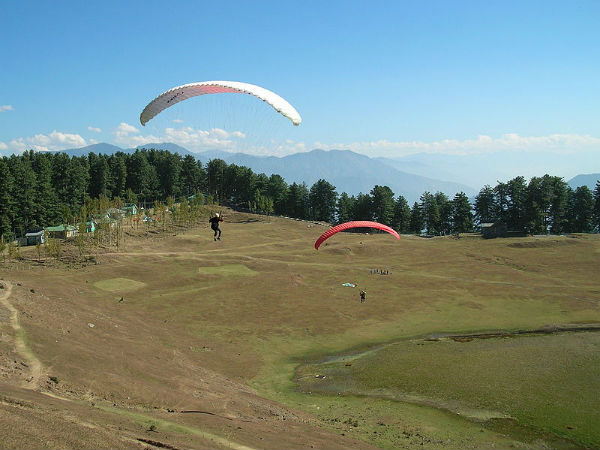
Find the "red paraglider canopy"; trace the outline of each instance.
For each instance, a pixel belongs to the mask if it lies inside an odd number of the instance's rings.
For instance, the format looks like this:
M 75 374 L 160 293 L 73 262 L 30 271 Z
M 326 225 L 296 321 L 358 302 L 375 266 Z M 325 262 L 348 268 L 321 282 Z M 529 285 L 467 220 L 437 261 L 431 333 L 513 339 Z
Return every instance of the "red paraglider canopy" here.
M 314 245 L 317 250 L 322 243 L 327 239 L 337 233 L 344 230 L 352 228 L 375 228 L 380 230 L 385 231 L 393 235 L 398 239 L 400 239 L 399 234 L 389 226 L 380 223 L 369 221 L 352 221 L 350 222 L 343 223 L 329 229 L 318 238 Z

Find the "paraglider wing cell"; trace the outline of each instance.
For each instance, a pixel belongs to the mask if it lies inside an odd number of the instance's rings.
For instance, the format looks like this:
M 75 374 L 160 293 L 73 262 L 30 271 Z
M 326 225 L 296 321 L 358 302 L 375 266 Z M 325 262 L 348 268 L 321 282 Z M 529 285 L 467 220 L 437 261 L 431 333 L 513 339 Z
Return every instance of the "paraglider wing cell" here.
M 373 228 L 388 232 L 396 237 L 396 239 L 400 239 L 399 234 L 389 226 L 377 222 L 367 221 L 352 221 L 350 222 L 343 223 L 329 229 L 318 238 L 314 245 L 317 250 L 322 243 L 330 237 L 339 232 L 352 228 Z
M 175 87 L 161 94 L 152 101 L 145 107 L 140 116 L 140 121 L 143 126 L 154 117 L 167 108 L 175 104 L 192 97 L 209 94 L 230 93 L 235 93 L 248 94 L 264 101 L 274 108 L 277 112 L 287 118 L 295 125 L 300 125 L 302 118 L 292 105 L 275 93 L 259 86 L 247 83 L 231 81 L 204 81 Z

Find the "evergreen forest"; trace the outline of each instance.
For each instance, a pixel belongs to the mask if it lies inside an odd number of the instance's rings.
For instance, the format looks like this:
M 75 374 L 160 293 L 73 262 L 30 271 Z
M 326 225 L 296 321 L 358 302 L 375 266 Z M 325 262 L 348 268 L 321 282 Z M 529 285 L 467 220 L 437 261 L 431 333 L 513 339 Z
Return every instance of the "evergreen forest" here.
M 402 233 L 438 235 L 472 232 L 483 223 L 503 222 L 510 231 L 533 234 L 588 233 L 600 230 L 600 181 L 592 192 L 586 185 L 572 190 L 561 177 L 546 175 L 528 180 L 520 176 L 492 187 L 486 184 L 472 200 L 461 192 L 450 198 L 442 192 L 424 192 L 417 203 L 410 205 L 401 193 L 394 193 L 389 187 L 376 185 L 367 193 L 352 195 L 337 192 L 335 186 L 322 178 L 309 187 L 304 183 L 288 183 L 279 175 L 257 174 L 247 167 L 228 164 L 220 159 L 213 159 L 204 165 L 190 155 L 184 156 L 166 151 L 150 149 L 109 155 L 90 153 L 86 156 L 72 156 L 59 152 L 28 152 L 0 158 L 0 235 L 4 241 L 21 236 L 28 231 L 61 224 L 73 224 L 105 205 L 136 204 L 148 208 L 159 202 L 172 203 L 198 196 L 206 201 L 266 214 L 276 214 L 301 219 L 339 223 L 354 220 L 373 220 L 390 226 Z

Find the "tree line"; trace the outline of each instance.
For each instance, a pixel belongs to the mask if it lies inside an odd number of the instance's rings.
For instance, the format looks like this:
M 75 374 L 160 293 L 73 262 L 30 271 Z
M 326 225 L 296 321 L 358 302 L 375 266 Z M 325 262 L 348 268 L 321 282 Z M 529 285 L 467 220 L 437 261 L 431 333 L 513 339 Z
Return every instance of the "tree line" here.
M 232 206 L 244 207 L 256 212 L 282 215 L 302 219 L 339 223 L 351 220 L 373 220 L 391 226 L 401 233 L 451 234 L 472 231 L 481 223 L 502 221 L 509 230 L 531 233 L 591 232 L 600 228 L 600 182 L 593 191 L 584 186 L 573 190 L 561 178 L 547 175 L 531 178 L 517 177 L 507 182 L 482 188 L 472 203 L 463 192 L 451 198 L 440 192 L 426 192 L 411 206 L 403 195 L 396 195 L 389 187 L 376 185 L 370 192 L 356 195 L 338 194 L 334 186 L 322 178 L 309 187 L 304 183 L 288 183 L 279 175 L 256 174 L 250 168 L 227 163 L 220 159 L 211 160 L 204 165 L 191 155 L 183 156 L 163 150 L 143 149 L 130 154 L 121 152 L 110 155 L 90 153 L 85 156 L 70 156 L 64 153 L 32 152 L 0 158 L 0 233 L 5 239 L 21 235 L 34 228 L 72 222 L 101 207 L 100 198 L 119 202 L 151 205 L 171 199 L 182 200 L 200 193 L 210 201 Z

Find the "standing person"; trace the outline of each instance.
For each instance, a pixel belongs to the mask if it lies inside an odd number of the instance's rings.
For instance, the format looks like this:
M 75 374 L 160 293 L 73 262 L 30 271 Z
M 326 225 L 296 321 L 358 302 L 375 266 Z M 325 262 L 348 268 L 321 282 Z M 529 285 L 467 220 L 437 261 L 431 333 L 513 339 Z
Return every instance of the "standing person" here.
M 364 303 L 366 300 L 366 291 L 362 290 L 361 289 L 360 295 L 360 299 L 361 303 Z
M 223 222 L 223 219 L 219 213 L 216 213 L 215 216 L 210 218 L 209 220 L 211 228 L 214 232 L 214 241 L 219 240 L 220 240 L 221 234 L 221 230 L 218 223 Z

